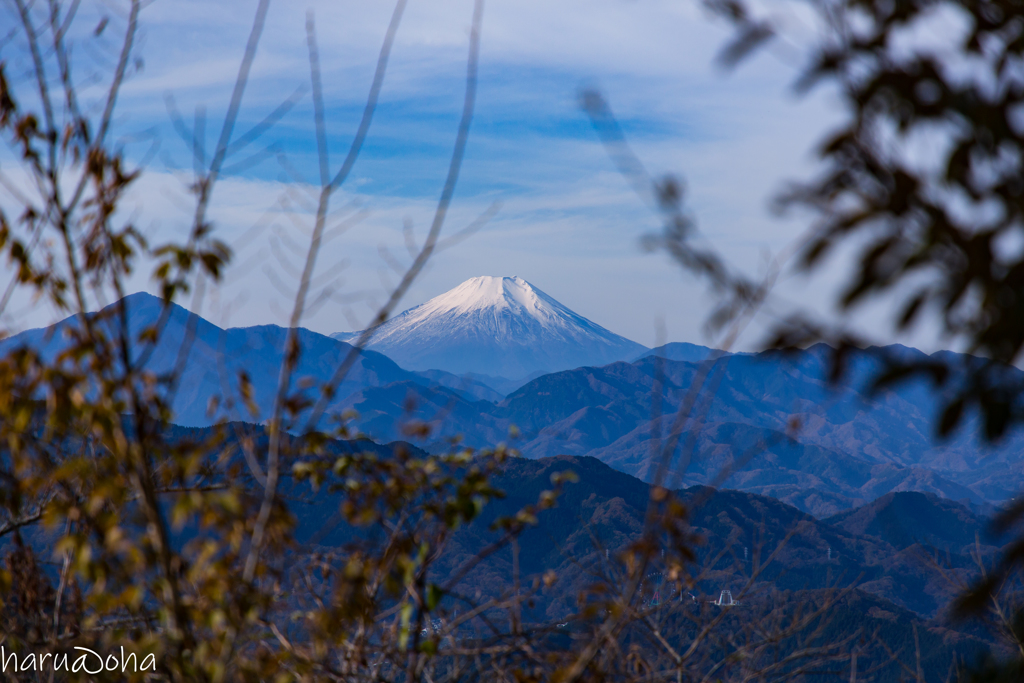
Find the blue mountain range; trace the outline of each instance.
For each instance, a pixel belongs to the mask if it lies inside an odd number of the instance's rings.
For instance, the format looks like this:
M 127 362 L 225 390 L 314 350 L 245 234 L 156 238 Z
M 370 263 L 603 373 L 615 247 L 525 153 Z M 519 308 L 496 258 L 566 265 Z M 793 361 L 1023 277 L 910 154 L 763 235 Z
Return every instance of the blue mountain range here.
M 480 449 L 505 441 L 528 457 L 591 455 L 621 471 L 650 481 L 659 460 L 658 449 L 677 423 L 680 438 L 669 462 L 677 485 L 712 484 L 772 496 L 820 517 L 856 507 L 892 491 L 921 491 L 983 507 L 1012 497 L 1024 484 L 1024 436 L 1014 432 L 997 445 L 985 445 L 976 437 L 972 422 L 943 442 L 933 435 L 939 398 L 924 381 L 907 383 L 873 396 L 866 387 L 878 366 L 878 348 L 854 353 L 850 377 L 840 386 L 829 385 L 829 348 L 820 345 L 797 353 L 718 354 L 697 345 L 672 344 L 652 352 L 641 349 L 627 360 L 565 369 L 518 382 L 436 369 L 411 371 L 376 351 L 364 350 L 331 401 L 326 420 L 355 410 L 357 429 L 381 442 L 408 438 L 410 424 L 430 427 L 416 444 L 428 450 L 447 448 L 452 436 Z M 159 374 L 180 366 L 182 379 L 172 402 L 176 424 L 198 428 L 223 420 L 262 421 L 270 415 L 287 330 L 273 325 L 223 329 L 173 304 L 167 312 L 164 330 L 145 367 Z M 297 332 L 301 353 L 293 387 L 313 397 L 352 348 L 347 342 L 302 329 Z M 80 321 L 70 318 L 49 328 L 30 330 L 0 342 L 0 354 L 24 344 L 52 358 L 67 342 L 66 332 Z M 140 292 L 125 299 L 132 338 L 161 318 L 161 300 Z M 256 414 L 225 398 L 239 395 L 239 375 L 244 372 L 251 379 Z M 676 423 L 676 413 L 696 396 L 690 419 Z M 924 357 L 919 350 L 890 346 L 885 352 Z M 652 401 L 660 384 L 661 401 Z

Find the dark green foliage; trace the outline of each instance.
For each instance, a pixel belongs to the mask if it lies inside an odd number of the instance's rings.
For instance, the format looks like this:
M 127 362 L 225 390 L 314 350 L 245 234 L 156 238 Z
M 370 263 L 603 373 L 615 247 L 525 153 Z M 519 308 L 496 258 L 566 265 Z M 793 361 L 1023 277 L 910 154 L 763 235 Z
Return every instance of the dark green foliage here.
M 1013 75 L 1024 49 L 1017 27 L 1024 10 L 1013 0 L 910 0 L 894 3 L 848 0 L 838 3 L 814 2 L 824 36 L 810 49 L 796 88 L 802 91 L 824 83 L 835 87 L 849 114 L 842 126 L 820 145 L 821 170 L 813 180 L 793 185 L 780 200 L 781 205 L 807 208 L 817 215 L 800 257 L 803 268 L 814 269 L 840 244 L 855 243 L 858 255 L 837 305 L 845 310 L 883 294 L 896 304 L 893 322 L 902 330 L 927 319 L 980 358 L 952 369 L 939 362 L 893 358 L 888 370 L 877 378 L 881 387 L 915 374 L 929 377 L 944 390 L 945 410 L 936 427 L 947 436 L 970 411 L 980 411 L 982 434 L 995 440 L 1024 415 L 1020 398 L 1024 384 L 1003 370 L 1018 360 L 1024 343 L 1024 255 L 1006 245 L 1024 225 L 1024 141 L 1016 112 L 1024 96 Z M 785 29 L 740 2 L 708 0 L 707 5 L 736 25 L 736 36 L 722 57 L 731 64 Z M 774 343 L 792 347 L 823 336 L 841 340 L 840 351 L 851 348 L 850 340 L 798 314 L 779 330 Z M 947 34 L 940 45 L 930 38 L 925 24 L 940 16 Z M 983 76 L 962 78 L 956 70 L 968 59 Z M 900 48 L 898 35 L 917 35 L 911 46 Z

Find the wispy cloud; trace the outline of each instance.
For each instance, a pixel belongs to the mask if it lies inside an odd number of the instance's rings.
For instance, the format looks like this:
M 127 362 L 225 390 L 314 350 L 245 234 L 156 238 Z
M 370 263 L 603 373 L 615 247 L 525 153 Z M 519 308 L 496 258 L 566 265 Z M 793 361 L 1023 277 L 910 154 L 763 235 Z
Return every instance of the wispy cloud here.
M 739 265 L 756 273 L 765 249 L 779 250 L 801 231 L 802 220 L 772 218 L 766 206 L 784 179 L 809 173 L 812 143 L 841 118 L 826 93 L 798 102 L 788 92 L 794 71 L 772 56 L 761 57 L 728 75 L 713 64 L 726 33 L 694 4 L 663 0 L 640 3 L 623 0 L 490 0 L 485 15 L 478 109 L 449 229 L 461 228 L 497 200 L 502 210 L 479 234 L 438 256 L 404 302 L 412 306 L 477 274 L 521 275 L 582 314 L 623 335 L 652 345 L 656 319 L 663 319 L 673 339 L 699 341 L 708 305 L 702 289 L 662 256 L 641 253 L 639 236 L 658 227 L 657 219 L 618 177 L 576 101 L 580 87 L 599 86 L 619 115 L 635 149 L 654 174 L 680 173 L 687 179 L 690 206 L 707 238 L 731 254 Z M 408 218 L 423 234 L 445 173 L 459 112 L 471 1 L 432 3 L 412 0 L 400 32 L 379 109 L 363 155 L 336 206 L 355 201 L 365 215 L 343 236 L 329 243 L 320 261 L 320 284 L 337 279 L 337 296 L 306 319 L 307 326 L 325 333 L 353 327 L 368 316 L 367 302 L 346 298 L 361 291 L 381 296 L 387 265 L 380 255 L 382 245 L 400 259 L 405 249 L 402 225 Z M 160 152 L 137 187 L 130 210 L 157 241 L 178 236 L 188 223 L 190 149 L 172 132 L 164 97 L 171 94 L 188 126 L 201 105 L 207 118 L 207 139 L 213 141 L 249 28 L 254 2 L 155 2 L 144 11 L 143 69 L 128 80 L 117 123 L 130 155 L 140 159 L 149 143 L 131 143 L 141 130 L 161 133 Z M 303 100 L 250 152 L 270 151 L 222 181 L 215 192 L 212 216 L 220 233 L 237 248 L 234 264 L 218 294 L 220 323 L 243 325 L 282 321 L 290 269 L 300 262 L 289 250 L 307 243 L 294 195 L 306 191 L 291 176 L 316 177 L 309 98 Z M 309 4 L 316 18 L 321 48 L 332 157 L 340 160 L 356 125 L 391 8 L 387 3 L 338 3 L 321 0 Z M 308 79 L 303 7 L 279 2 L 272 6 L 239 125 L 252 125 Z M 805 301 L 824 310 L 837 277 L 832 270 L 822 287 L 795 287 Z M 108 6 L 98 3 L 83 10 L 83 27 L 102 17 Z M 278 152 L 286 155 L 289 171 L 278 162 Z

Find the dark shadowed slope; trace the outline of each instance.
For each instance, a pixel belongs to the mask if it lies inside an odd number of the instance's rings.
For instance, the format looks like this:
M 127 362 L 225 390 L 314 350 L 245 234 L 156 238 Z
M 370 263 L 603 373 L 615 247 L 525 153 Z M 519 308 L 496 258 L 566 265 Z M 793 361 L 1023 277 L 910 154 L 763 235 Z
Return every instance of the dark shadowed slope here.
M 775 499 L 734 490 L 712 490 L 697 485 L 681 493 L 691 505 L 690 524 L 702 541 L 697 547 L 697 565 L 709 569 L 707 580 L 697 587 L 702 594 L 715 596 L 724 588 L 740 591 L 754 567 L 775 553 L 773 560 L 758 581 L 785 590 L 822 589 L 836 585 L 856 586 L 883 599 L 926 616 L 940 615 L 958 589 L 943 572 L 969 572 L 974 565 L 964 556 L 935 553 L 919 545 L 897 547 L 873 535 L 858 534 L 817 519 Z M 495 518 L 514 514 L 551 486 L 552 473 L 572 470 L 580 481 L 567 485 L 557 507 L 542 513 L 538 527 L 527 530 L 521 538 L 519 560 L 524 577 L 554 570 L 559 574 L 559 587 L 544 607 L 550 617 L 557 617 L 582 587 L 595 563 L 614 562 L 616 554 L 642 533 L 648 498 L 648 486 L 635 478 L 616 471 L 592 458 L 563 456 L 538 460 L 513 459 L 497 482 L 508 496 L 487 506 L 482 518 L 457 534 L 443 563 L 450 568 L 461 566 L 477 548 L 484 547 L 496 537 L 489 527 Z M 511 551 L 496 556 L 474 574 L 474 585 L 485 593 L 502 590 L 511 571 Z
M 991 533 L 989 519 L 981 516 L 959 503 L 941 498 L 933 494 L 910 491 L 887 493 L 867 505 L 826 518 L 825 522 L 859 536 L 872 536 L 878 538 L 901 550 L 917 543 L 969 556 L 979 543 L 984 551 L 1001 544 Z

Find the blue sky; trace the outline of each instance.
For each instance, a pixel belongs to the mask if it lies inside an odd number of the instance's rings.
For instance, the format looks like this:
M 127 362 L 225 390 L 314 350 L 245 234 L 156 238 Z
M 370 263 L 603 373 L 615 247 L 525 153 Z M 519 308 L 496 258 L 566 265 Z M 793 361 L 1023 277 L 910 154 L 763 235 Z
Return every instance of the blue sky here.
M 686 0 L 565 0 L 554 4 L 529 0 L 489 0 L 484 13 L 478 105 L 461 179 L 446 231 L 454 233 L 496 201 L 502 208 L 480 233 L 437 255 L 400 307 L 411 307 L 476 275 L 519 275 L 576 311 L 619 334 L 652 346 L 660 319 L 670 340 L 716 344 L 701 331 L 709 306 L 704 289 L 660 254 L 644 253 L 639 239 L 659 223 L 618 175 L 576 101 L 581 87 L 598 87 L 617 112 L 635 150 L 654 173 L 679 173 L 688 183 L 690 207 L 705 237 L 752 274 L 763 268 L 764 254 L 784 248 L 805 227 L 800 216 L 773 217 L 767 205 L 787 179 L 806 177 L 814 169 L 813 144 L 843 116 L 827 90 L 800 100 L 790 91 L 800 53 L 773 50 L 728 73 L 715 65 L 714 56 L 727 37 L 726 27 Z M 409 0 L 380 103 L 363 155 L 333 206 L 351 205 L 360 220 L 326 246 L 317 269 L 319 284 L 334 283 L 336 295 L 305 318 L 304 326 L 326 333 L 360 328 L 394 276 L 381 254 L 383 248 L 402 264 L 409 261 L 401 226 L 407 220 L 423 236 L 443 181 L 460 111 L 472 4 L 465 0 L 440 3 Z M 157 242 L 180 235 L 189 219 L 190 150 L 173 132 L 165 102 L 169 94 L 191 126 L 196 107 L 204 107 L 211 144 L 217 133 L 255 8 L 255 1 L 208 2 L 156 0 L 142 12 L 141 71 L 129 78 L 120 102 L 116 130 L 131 159 L 142 159 L 154 134 L 161 142 L 125 211 Z M 225 177 L 215 192 L 212 213 L 218 234 L 235 248 L 234 266 L 199 311 L 219 325 L 283 323 L 311 216 L 301 207 L 317 174 L 309 94 L 249 152 L 271 149 L 265 159 Z M 332 161 L 340 163 L 358 119 L 392 7 L 389 2 L 274 2 L 244 102 L 240 126 L 257 121 L 309 78 L 305 40 L 306 10 L 312 10 L 318 27 Z M 780 288 L 783 299 L 825 311 L 839 270 L 831 267 L 811 282 L 799 276 Z M 87 32 L 104 14 L 114 16 L 104 35 L 114 39 L 123 26 L 109 4 L 84 0 L 79 24 Z M 861 327 L 879 341 L 892 338 L 874 310 L 861 314 Z M 793 17 L 794 36 L 813 39 L 798 17 Z M 21 310 L 35 325 L 44 323 L 44 312 Z M 75 53 L 101 64 L 102 49 Z M 744 338 L 747 346 L 757 342 L 756 328 Z

